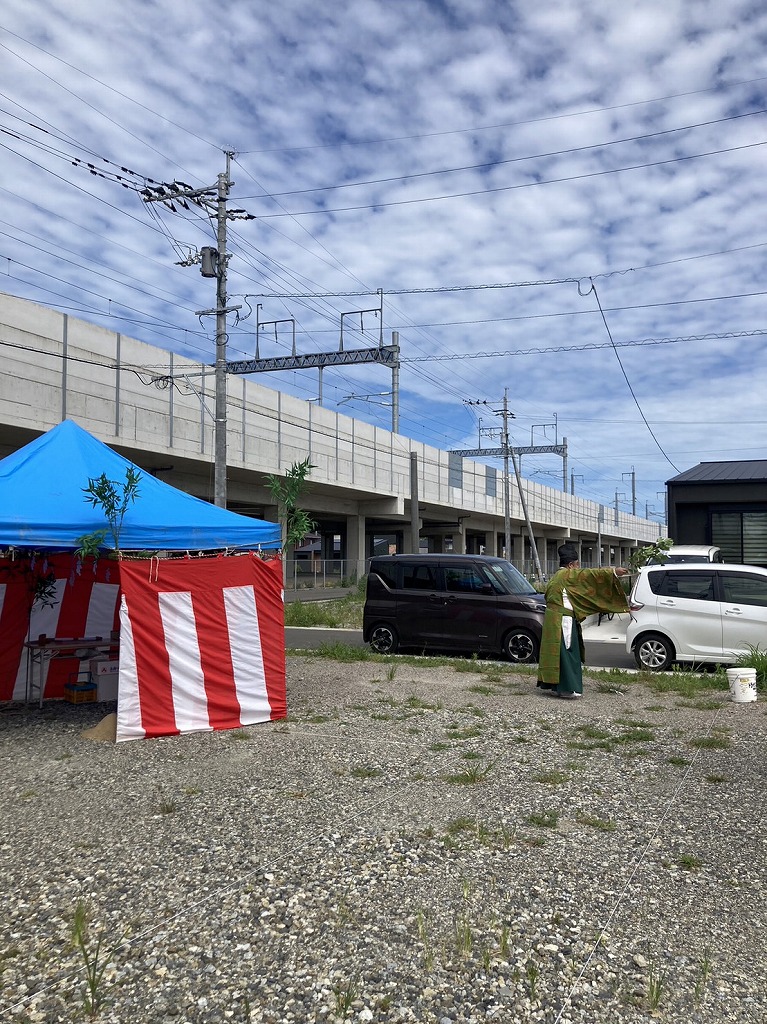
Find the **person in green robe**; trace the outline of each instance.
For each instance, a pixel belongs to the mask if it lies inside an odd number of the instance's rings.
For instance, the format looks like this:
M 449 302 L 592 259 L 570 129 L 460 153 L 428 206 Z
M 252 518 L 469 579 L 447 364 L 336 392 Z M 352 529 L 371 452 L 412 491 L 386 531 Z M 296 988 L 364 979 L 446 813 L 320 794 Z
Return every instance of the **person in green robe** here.
M 588 615 L 600 612 L 609 613 L 623 613 L 628 611 L 627 597 L 619 579 L 630 571 L 622 567 L 581 569 L 577 548 L 569 543 L 559 547 L 560 568 L 550 581 L 546 589 L 546 605 L 539 659 L 538 686 L 556 696 L 567 699 L 579 698 L 583 695 L 582 667 L 585 657 L 581 623 Z

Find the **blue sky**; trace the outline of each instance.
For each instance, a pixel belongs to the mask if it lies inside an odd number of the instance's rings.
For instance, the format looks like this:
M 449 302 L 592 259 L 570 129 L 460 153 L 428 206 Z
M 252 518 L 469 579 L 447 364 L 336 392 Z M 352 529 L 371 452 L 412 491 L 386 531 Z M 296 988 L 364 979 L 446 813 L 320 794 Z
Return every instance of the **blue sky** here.
M 215 226 L 197 209 L 175 212 L 141 200 L 136 184 L 182 180 L 198 187 L 214 184 L 232 148 L 233 203 L 256 217 L 230 223 L 229 302 L 256 307 L 262 322 L 295 318 L 299 353 L 337 349 L 342 312 L 375 307 L 382 288 L 384 341 L 398 330 L 402 352 L 400 432 L 444 449 L 474 447 L 507 391 L 515 445 L 568 442 L 570 471 L 579 494 L 631 511 L 631 473 L 635 474 L 637 513 L 662 513 L 664 481 L 701 461 L 764 458 L 767 447 L 767 231 L 762 224 L 767 186 L 767 7 L 742 0 L 662 0 L 533 3 L 529 0 L 342 0 L 324 6 L 302 0 L 203 3 L 7 0 L 0 15 L 0 198 L 0 288 L 212 364 L 214 321 L 194 314 L 215 304 L 214 284 L 177 260 L 215 241 Z M 361 366 L 323 372 L 323 405 L 390 428 L 390 372 Z M 316 400 L 317 371 L 260 376 L 260 383 Z M 523 457 L 523 476 L 551 486 L 562 486 L 562 462 L 553 455 Z M 230 324 L 229 359 L 248 358 L 255 351 L 255 316 Z M 345 318 L 345 348 L 375 343 L 380 322 L 365 314 L 361 333 Z M 260 341 L 261 356 L 289 354 L 293 331 L 286 324 Z M 90 175 L 88 161 L 108 175 Z

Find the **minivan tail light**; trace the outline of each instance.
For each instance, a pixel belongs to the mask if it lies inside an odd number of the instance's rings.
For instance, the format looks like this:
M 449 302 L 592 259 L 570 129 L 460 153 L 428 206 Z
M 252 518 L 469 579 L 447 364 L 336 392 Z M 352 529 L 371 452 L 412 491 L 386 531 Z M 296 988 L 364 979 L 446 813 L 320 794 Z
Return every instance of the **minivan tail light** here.
M 644 606 L 644 603 L 633 599 L 628 602 L 629 606 L 629 610 L 633 612 L 641 610 Z

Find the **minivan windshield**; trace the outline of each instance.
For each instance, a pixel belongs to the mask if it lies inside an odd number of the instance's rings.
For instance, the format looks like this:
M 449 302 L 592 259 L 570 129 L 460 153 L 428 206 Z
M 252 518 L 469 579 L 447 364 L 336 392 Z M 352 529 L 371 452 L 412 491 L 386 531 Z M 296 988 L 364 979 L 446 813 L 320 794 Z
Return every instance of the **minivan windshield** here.
M 483 563 L 483 566 L 492 578 L 496 589 L 500 587 L 501 592 L 508 594 L 527 594 L 536 593 L 535 588 L 525 578 L 510 562 L 503 560 Z

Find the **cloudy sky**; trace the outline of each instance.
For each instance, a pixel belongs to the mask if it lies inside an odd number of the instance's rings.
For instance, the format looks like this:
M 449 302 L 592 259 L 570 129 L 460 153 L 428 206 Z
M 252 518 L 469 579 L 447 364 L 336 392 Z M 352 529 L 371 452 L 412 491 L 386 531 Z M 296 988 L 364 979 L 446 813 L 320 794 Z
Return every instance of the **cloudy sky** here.
M 0 288 L 205 362 L 214 362 L 213 317 L 200 322 L 194 311 L 215 306 L 215 284 L 181 262 L 215 239 L 215 225 L 201 206 L 175 209 L 141 200 L 145 186 L 182 180 L 196 189 L 215 185 L 231 148 L 232 205 L 254 216 L 229 223 L 229 302 L 254 313 L 230 325 L 228 356 L 232 361 L 255 355 L 256 322 L 289 321 L 260 331 L 260 356 L 290 354 L 294 320 L 298 353 L 337 350 L 342 315 L 383 306 L 382 322 L 373 311 L 344 317 L 344 347 L 364 347 L 398 331 L 402 353 L 400 432 L 444 449 L 491 445 L 505 391 L 513 414 L 511 440 L 519 446 L 567 442 L 576 493 L 630 511 L 634 476 L 638 514 L 662 515 L 664 481 L 701 461 L 767 458 L 767 173 L 767 6 L 754 0 L 390 0 L 173 2 L 169 0 L 5 0 L 0 17 Z M 391 373 L 361 365 L 323 373 L 323 404 L 387 428 L 391 426 Z M 260 376 L 260 383 L 317 399 L 317 370 Z M 522 475 L 561 488 L 563 463 L 556 456 L 525 455 Z

